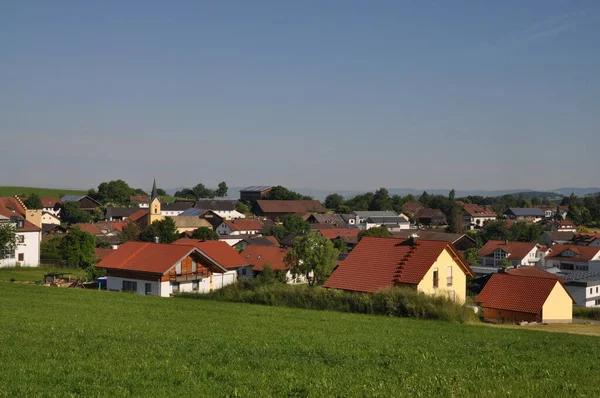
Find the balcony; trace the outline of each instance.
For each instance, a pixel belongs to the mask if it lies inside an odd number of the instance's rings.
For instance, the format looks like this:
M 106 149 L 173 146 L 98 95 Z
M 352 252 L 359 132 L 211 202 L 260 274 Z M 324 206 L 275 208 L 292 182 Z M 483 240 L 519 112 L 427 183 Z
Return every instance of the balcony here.
M 206 270 L 202 270 L 204 271 L 175 275 L 177 274 L 173 274 L 169 275 L 169 281 L 172 282 L 185 282 L 197 280 L 210 277 L 212 275 Z

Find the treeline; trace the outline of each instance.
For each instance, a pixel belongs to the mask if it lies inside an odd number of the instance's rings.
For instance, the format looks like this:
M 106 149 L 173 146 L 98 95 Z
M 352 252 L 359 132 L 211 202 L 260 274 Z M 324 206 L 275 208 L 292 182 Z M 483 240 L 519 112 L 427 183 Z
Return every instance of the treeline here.
M 204 184 L 200 183 L 192 188 L 185 188 L 176 192 L 174 196 L 178 198 L 183 198 L 196 200 L 203 199 L 212 199 L 218 197 L 223 197 L 227 196 L 228 190 L 227 184 L 224 181 L 219 183 L 217 188 L 213 189 L 207 188 Z
M 568 218 L 577 225 L 584 225 L 590 227 L 600 227 L 600 195 L 588 196 L 580 198 L 573 194 L 568 197 L 563 198 L 561 205 L 569 207 Z
M 530 208 L 541 205 L 548 206 L 557 206 L 557 203 L 553 203 L 547 198 L 540 199 L 536 197 L 529 199 L 522 194 L 517 197 L 513 195 L 509 194 L 497 197 L 469 196 L 458 199 L 461 201 L 468 204 L 486 205 L 490 205 L 499 216 L 505 213 L 510 208 Z

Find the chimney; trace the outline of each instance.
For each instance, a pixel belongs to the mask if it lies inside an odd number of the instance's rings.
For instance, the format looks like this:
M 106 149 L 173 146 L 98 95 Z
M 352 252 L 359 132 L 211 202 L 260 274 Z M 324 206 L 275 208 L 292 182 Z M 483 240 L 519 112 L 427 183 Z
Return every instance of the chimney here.
M 157 236 L 155 236 L 154 239 L 154 243 L 160 243 L 160 238 Z
M 413 246 L 417 245 L 419 238 L 419 236 L 415 233 L 413 233 L 410 238 L 409 241 L 411 245 L 412 246 Z

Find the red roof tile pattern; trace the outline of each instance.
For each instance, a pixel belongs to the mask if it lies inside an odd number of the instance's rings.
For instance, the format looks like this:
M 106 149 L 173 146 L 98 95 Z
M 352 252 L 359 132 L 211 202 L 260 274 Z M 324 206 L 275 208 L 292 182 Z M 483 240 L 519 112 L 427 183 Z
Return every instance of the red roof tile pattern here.
M 107 256 L 107 255 L 112 253 L 113 251 L 113 249 L 109 248 L 95 248 L 95 251 L 94 249 L 96 259 L 101 260 Z
M 425 207 L 418 201 L 412 201 L 414 202 L 409 202 L 405 203 L 402 207 L 402 211 L 404 212 L 408 212 L 414 214 L 420 209 Z
M 568 259 L 576 261 L 592 261 L 600 252 L 600 247 L 582 246 L 574 245 L 556 244 L 551 248 L 552 252 L 545 257 L 548 259 Z M 564 255 L 567 250 L 569 250 L 576 254 L 573 257 Z
M 17 228 L 17 232 L 32 232 L 41 231 L 42 229 L 37 226 L 29 221 L 28 220 L 24 220 L 24 226 L 21 228 Z
M 257 200 L 257 204 L 263 213 L 277 213 L 294 214 L 315 212 L 324 214 L 325 210 L 320 202 L 316 200 Z
M 556 280 L 563 284 L 567 282 L 567 280 L 555 274 L 550 273 L 533 266 L 528 267 L 523 267 L 509 270 L 505 270 L 507 274 L 519 276 L 525 276 L 539 278 L 551 279 Z
M 224 221 L 227 226 L 233 231 L 260 231 L 263 227 L 263 223 L 259 219 L 253 218 L 248 219 L 242 219 L 228 220 Z
M 42 207 L 45 208 L 54 208 L 56 204 L 62 204 L 62 202 L 60 198 L 54 197 L 43 197 L 45 198 L 41 198 Z
M 95 224 L 87 223 L 80 223 L 76 224 L 72 224 L 71 227 L 72 228 L 78 227 L 81 231 L 87 232 L 93 235 L 99 235 L 103 234 L 102 230 L 96 225 Z
M 2 215 L 9 216 L 15 216 L 25 217 L 25 209 L 19 201 L 14 197 L 0 197 L 0 209 L 4 209 Z
M 339 229 L 316 229 L 322 236 L 328 239 L 335 239 L 339 237 L 357 237 L 361 230 L 357 229 L 358 228 L 350 229 L 346 228 L 342 229 L 338 228 Z
M 141 209 L 132 214 L 128 217 L 126 218 L 130 221 L 135 222 L 144 217 L 148 215 L 149 213 L 148 209 Z
M 585 245 L 590 243 L 597 239 L 600 239 L 600 233 L 582 233 L 574 236 L 573 241 L 577 243 L 581 243 Z
M 145 272 L 164 275 L 170 268 L 196 250 L 193 246 L 140 242 L 126 242 L 118 248 L 120 249 L 114 250 L 95 265 L 99 268 L 124 270 Z
M 508 253 L 507 259 L 512 260 L 521 260 L 525 258 L 530 252 L 536 248 L 536 243 L 526 242 L 515 242 L 509 241 L 508 243 L 504 241 L 494 240 L 490 240 L 479 250 L 479 255 L 483 257 L 489 256 L 493 256 L 494 250 L 501 249 L 507 253 Z
M 252 270 L 257 271 L 262 271 L 265 265 L 269 264 L 272 270 L 277 270 L 281 271 L 289 269 L 283 260 L 290 249 L 279 248 L 279 247 L 268 246 L 250 245 L 239 254 L 252 266 Z
M 444 250 L 449 250 L 455 257 L 466 274 L 473 276 L 471 269 L 454 250 L 449 242 L 443 241 L 423 240 L 419 239 L 415 245 L 411 239 L 364 237 L 331 275 L 323 286 L 329 288 L 365 292 L 375 292 L 381 289 L 399 284 L 406 284 L 415 285 L 419 283 Z
M 496 309 L 513 311 L 526 313 L 539 314 L 549 295 L 558 282 L 556 279 L 514 275 L 499 273 L 493 275 L 476 298 L 477 302 L 482 303 L 484 307 Z
M 496 217 L 497 215 L 493 209 L 494 208 L 490 205 L 465 204 L 463 206 L 464 211 L 472 217 Z
M 225 242 L 221 241 L 202 241 L 191 239 L 179 239 L 172 244 L 194 246 L 213 260 L 219 264 L 226 268 L 238 268 L 244 266 L 249 265 L 248 261 L 238 253 L 235 249 Z
M 135 195 L 130 197 L 130 202 L 137 204 L 148 204 L 150 203 L 150 199 L 148 195 Z

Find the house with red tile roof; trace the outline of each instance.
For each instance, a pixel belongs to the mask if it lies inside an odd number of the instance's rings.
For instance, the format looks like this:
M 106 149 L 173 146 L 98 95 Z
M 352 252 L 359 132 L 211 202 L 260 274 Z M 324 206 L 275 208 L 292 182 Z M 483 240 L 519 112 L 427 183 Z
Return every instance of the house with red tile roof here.
M 463 204 L 463 212 L 465 220 L 465 225 L 471 229 L 479 228 L 483 227 L 484 223 L 496 220 L 497 216 L 491 205 Z
M 262 221 L 256 218 L 248 218 L 244 219 L 225 220 L 217 227 L 216 232 L 220 235 L 251 235 L 260 233 L 263 227 Z
M 194 245 L 149 243 L 145 242 L 126 242 L 119 248 L 106 255 L 95 267 L 106 270 L 107 280 L 107 289 L 111 291 L 125 291 L 139 294 L 166 297 L 178 292 L 195 292 L 202 293 L 214 290 L 235 282 L 237 278 L 236 270 L 229 270 Z
M 432 227 L 436 227 L 442 225 L 447 225 L 447 217 L 441 210 L 437 209 L 420 209 L 415 215 L 416 221 L 417 219 L 421 226 Z
M 466 295 L 466 283 L 467 277 L 474 277 L 473 273 L 468 265 L 448 241 L 425 240 L 416 237 L 407 239 L 399 238 L 388 238 L 364 237 L 333 272 L 323 286 L 329 288 L 361 292 L 374 292 L 395 286 L 409 287 L 429 295 L 442 295 L 461 303 L 465 303 Z
M 570 323 L 572 319 L 572 313 L 573 299 L 559 280 L 550 277 L 528 276 L 520 274 L 498 273 L 491 277 L 475 300 L 483 306 L 483 315 L 485 319 L 502 323 L 533 322 L 558 323 Z
M 511 275 L 524 276 L 542 278 L 551 279 L 559 281 L 562 284 L 566 284 L 567 280 L 558 275 L 548 272 L 536 267 L 521 267 L 519 268 L 511 269 L 507 269 L 504 273 Z
M 28 220 L 29 213 L 40 216 L 39 220 L 41 225 L 41 210 L 27 210 L 19 199 L 14 197 L 0 197 L 0 224 L 5 225 L 12 225 L 15 229 L 17 241 L 15 246 L 0 247 L 0 267 L 9 267 L 18 265 L 35 267 L 40 265 L 40 245 L 42 233 L 41 227 Z
M 600 273 L 600 247 L 571 245 L 563 244 L 557 244 L 551 247 L 551 252 L 545 256 L 545 267 L 556 267 L 560 269 L 562 273 L 582 272 L 591 273 Z
M 600 247 L 600 233 L 583 233 L 577 234 L 573 237 L 573 243 L 579 246 L 585 246 Z
M 550 219 L 555 217 L 557 210 L 557 206 L 538 205 L 533 207 L 543 210 L 545 214 L 545 218 Z M 562 219 L 566 219 L 566 217 L 568 213 L 568 206 L 558 206 L 558 210 Z
M 285 261 L 285 257 L 290 250 L 289 248 L 283 248 L 268 246 L 250 245 L 239 254 L 250 263 L 252 272 L 244 277 L 253 277 L 259 275 L 268 263 L 273 271 L 278 272 L 285 273 L 287 283 L 308 283 L 304 275 L 293 275 Z
M 572 222 L 569 220 L 548 220 L 545 224 L 551 231 L 566 232 L 570 232 L 574 233 L 577 232 L 578 227 Z
M 534 266 L 539 264 L 542 259 L 538 255 L 538 251 L 540 245 L 530 242 L 521 242 L 490 240 L 478 251 L 481 259 L 481 265 L 484 267 L 490 267 L 497 268 L 502 260 L 507 259 L 514 266 Z
M 220 264 L 228 270 L 236 271 L 239 277 L 246 276 L 250 270 L 250 263 L 243 257 L 231 246 L 225 242 L 221 241 L 204 241 L 192 239 L 180 239 L 172 243 L 174 244 L 194 246 L 207 256 L 209 258 Z
M 421 203 L 417 201 L 412 201 L 414 202 L 409 202 L 405 203 L 402 207 L 402 212 L 407 213 L 414 215 L 420 210 L 426 207 L 421 204 Z
M 43 197 L 45 198 L 41 198 L 42 208 L 43 212 L 49 213 L 55 215 L 53 216 L 58 216 L 60 213 L 60 211 L 62 203 L 61 199 L 57 197 Z
M 256 200 L 256 209 L 259 214 L 274 221 L 280 220 L 287 215 L 304 215 L 308 213 L 325 213 L 325 209 L 319 201 L 315 200 Z

